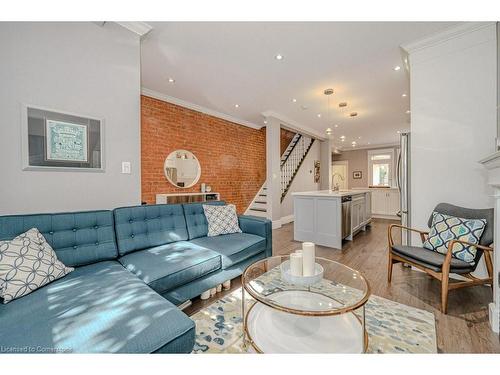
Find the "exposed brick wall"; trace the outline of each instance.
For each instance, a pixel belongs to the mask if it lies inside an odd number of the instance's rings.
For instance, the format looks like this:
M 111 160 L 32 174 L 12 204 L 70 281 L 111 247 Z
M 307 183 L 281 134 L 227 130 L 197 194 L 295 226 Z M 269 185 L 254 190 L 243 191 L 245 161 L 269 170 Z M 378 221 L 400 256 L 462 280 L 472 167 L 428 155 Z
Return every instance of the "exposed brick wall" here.
M 281 128 L 280 131 L 280 155 L 284 155 L 283 154 L 296 133 L 283 128 Z
M 155 203 L 155 195 L 161 193 L 200 192 L 202 182 L 211 186 L 213 192 L 220 192 L 222 200 L 235 204 L 239 213 L 243 213 L 265 181 L 266 169 L 265 128 L 256 130 L 153 98 L 141 96 L 141 176 L 142 200 L 148 203 Z M 198 159 L 201 165 L 201 178 L 195 186 L 186 189 L 178 188 L 168 182 L 163 171 L 164 161 L 168 154 L 177 149 L 184 149 L 192 152 Z

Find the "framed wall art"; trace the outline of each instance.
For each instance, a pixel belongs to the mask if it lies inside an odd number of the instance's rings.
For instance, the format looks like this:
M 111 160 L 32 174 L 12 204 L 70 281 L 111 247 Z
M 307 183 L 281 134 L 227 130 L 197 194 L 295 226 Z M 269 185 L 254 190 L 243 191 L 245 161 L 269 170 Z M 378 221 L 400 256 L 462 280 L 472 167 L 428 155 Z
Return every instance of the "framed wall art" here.
M 26 105 L 23 109 L 23 135 L 22 139 L 23 159 L 23 170 L 55 170 L 88 171 L 104 171 L 103 136 L 103 120 L 95 118 Z

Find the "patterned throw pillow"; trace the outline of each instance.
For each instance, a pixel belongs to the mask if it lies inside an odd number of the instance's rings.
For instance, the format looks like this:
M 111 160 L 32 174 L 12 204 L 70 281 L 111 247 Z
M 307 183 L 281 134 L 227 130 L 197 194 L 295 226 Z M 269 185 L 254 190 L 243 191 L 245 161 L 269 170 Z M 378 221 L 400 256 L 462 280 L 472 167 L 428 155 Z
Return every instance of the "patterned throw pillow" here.
M 466 241 L 474 244 L 478 244 L 486 225 L 486 220 L 482 219 L 469 219 L 459 218 L 443 214 L 437 212 L 433 212 L 433 218 L 431 227 L 428 238 L 423 245 L 426 248 L 440 253 L 446 255 L 448 248 L 449 241 L 456 239 Z M 452 256 L 463 261 L 473 264 L 476 254 L 477 249 L 472 246 L 467 246 L 456 242 L 452 249 Z
M 235 205 L 231 204 L 227 205 L 203 205 L 204 212 L 208 223 L 208 232 L 207 236 L 217 236 L 223 234 L 238 233 L 242 232 L 239 226 Z
M 37 289 L 49 283 L 66 275 L 75 269 L 66 266 L 58 260 L 56 254 L 40 232 L 35 228 L 33 228 L 9 241 L 0 241 L 0 296 L 3 300 L 4 304 L 28 294 Z

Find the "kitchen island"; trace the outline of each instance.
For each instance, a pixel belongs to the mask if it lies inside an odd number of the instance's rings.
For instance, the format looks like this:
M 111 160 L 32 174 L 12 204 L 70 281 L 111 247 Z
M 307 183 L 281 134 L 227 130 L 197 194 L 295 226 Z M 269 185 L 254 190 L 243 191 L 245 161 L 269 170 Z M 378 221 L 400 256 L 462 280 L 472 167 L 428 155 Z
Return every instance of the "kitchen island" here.
M 367 228 L 371 220 L 371 191 L 367 189 L 344 190 L 336 191 L 326 190 L 292 193 L 294 201 L 294 239 L 301 242 L 308 241 L 324 246 L 341 249 L 343 240 L 352 240 L 356 233 Z

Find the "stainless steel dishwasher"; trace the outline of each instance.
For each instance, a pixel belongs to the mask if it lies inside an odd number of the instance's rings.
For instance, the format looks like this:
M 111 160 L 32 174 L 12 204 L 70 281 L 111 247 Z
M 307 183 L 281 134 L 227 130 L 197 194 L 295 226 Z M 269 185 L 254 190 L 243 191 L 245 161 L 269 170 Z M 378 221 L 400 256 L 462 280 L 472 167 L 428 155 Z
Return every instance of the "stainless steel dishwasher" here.
M 342 210 L 341 218 L 342 220 L 342 239 L 344 239 L 349 236 L 351 235 L 351 205 L 352 197 L 350 196 L 345 196 L 341 198 Z

